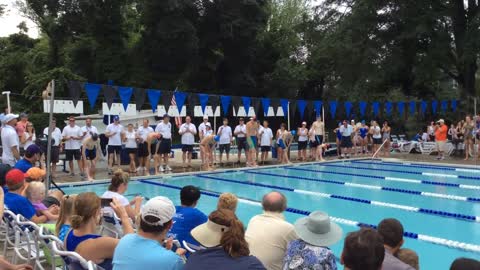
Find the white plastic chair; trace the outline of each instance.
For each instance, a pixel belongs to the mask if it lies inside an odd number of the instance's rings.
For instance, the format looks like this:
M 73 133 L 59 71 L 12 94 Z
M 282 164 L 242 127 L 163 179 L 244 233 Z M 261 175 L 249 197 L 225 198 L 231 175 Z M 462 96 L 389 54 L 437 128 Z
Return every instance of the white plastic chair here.
M 41 246 L 46 247 L 48 251 L 48 255 L 44 250 L 46 262 L 50 264 L 52 270 L 58 269 L 57 268 L 57 266 L 62 266 L 62 270 L 65 266 L 65 265 L 63 261 L 60 256 L 54 254 L 50 244 L 52 242 L 56 242 L 57 246 L 59 246 L 63 248 L 63 243 L 59 238 L 52 234 L 49 230 L 44 227 L 40 227 L 38 234 L 39 238 L 41 242 Z M 61 261 L 61 263 L 57 262 Z
M 68 270 L 88 270 L 92 269 L 97 270 L 102 270 L 104 269 L 90 262 L 90 266 L 89 264 L 86 260 L 77 253 L 75 252 L 65 251 L 60 249 L 56 241 L 52 241 L 50 244 L 52 250 L 54 254 L 60 256 L 63 260 Z M 89 267 L 94 267 L 92 268 Z
M 203 247 L 189 243 L 184 240 L 182 241 L 182 245 L 188 252 L 193 253 L 197 252 L 196 251 L 204 249 Z
M 34 269 L 39 269 L 43 270 L 44 268 L 42 264 L 45 263 L 45 258 L 43 250 L 41 250 L 40 245 L 38 233 L 40 229 L 38 225 L 28 220 L 21 215 L 17 215 L 15 222 L 16 223 L 15 230 L 15 237 L 14 256 L 13 260 L 14 264 L 18 264 L 18 259 L 24 260 L 28 264 L 34 263 Z
M 6 209 L 4 211 L 3 221 L 5 230 L 5 238 L 1 238 L 1 243 L 2 241 L 4 245 L 3 248 L 3 257 L 6 257 L 8 253 L 8 250 L 13 250 L 13 248 L 15 244 L 15 230 L 16 222 L 15 224 L 16 215 L 12 212 Z

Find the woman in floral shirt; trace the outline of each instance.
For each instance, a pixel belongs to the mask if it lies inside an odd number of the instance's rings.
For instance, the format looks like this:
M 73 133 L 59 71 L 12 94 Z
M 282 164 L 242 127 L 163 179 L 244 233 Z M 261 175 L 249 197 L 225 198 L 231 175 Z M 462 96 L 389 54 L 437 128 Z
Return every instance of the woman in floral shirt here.
M 335 255 L 327 246 L 331 246 L 340 240 L 342 236 L 342 229 L 336 224 L 330 221 L 328 214 L 318 211 L 314 211 L 307 217 L 299 219 L 295 224 L 295 230 L 300 239 L 295 240 L 289 243 L 284 260 L 283 270 L 337 270 Z

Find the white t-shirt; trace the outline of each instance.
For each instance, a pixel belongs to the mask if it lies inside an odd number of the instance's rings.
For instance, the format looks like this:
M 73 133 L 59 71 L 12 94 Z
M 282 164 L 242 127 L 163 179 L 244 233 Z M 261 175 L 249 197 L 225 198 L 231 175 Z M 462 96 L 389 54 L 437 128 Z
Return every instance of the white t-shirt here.
M 261 127 L 260 130 L 261 135 L 260 146 L 271 146 L 271 140 L 273 137 L 273 133 L 271 129 L 269 128 L 267 128 Z
M 308 140 L 308 129 L 304 128 L 306 129 L 299 128 L 299 137 L 298 141 L 301 142 L 303 142 Z
M 89 126 L 91 127 L 85 126 L 84 126 L 81 128 L 82 134 L 86 134 L 83 137 L 83 141 L 81 142 L 85 142 L 84 141 L 92 136 L 92 134 L 98 134 L 98 131 L 96 127 L 94 126 Z
M 200 136 L 200 134 L 204 136 L 207 134 L 205 134 L 206 128 L 206 124 L 207 123 L 203 122 L 199 125 L 198 130 Z
M 153 132 L 154 132 L 153 128 L 149 126 L 145 128 L 145 127 L 142 126 L 138 128 L 137 132 L 138 136 L 142 139 L 142 142 L 146 142 L 147 139 L 149 134 Z
M 246 125 L 244 124 L 242 125 L 237 125 L 234 131 L 235 136 L 238 138 L 245 138 L 246 136 Z M 242 132 L 244 133 L 239 133 Z
M 351 136 L 351 135 L 353 132 L 353 128 L 352 126 L 348 124 L 346 128 L 343 124 L 340 128 L 340 133 L 341 133 L 343 137 L 347 137 Z
M 197 132 L 195 125 L 192 123 L 184 123 L 180 126 L 179 133 L 183 133 L 181 136 L 181 143 L 184 145 L 193 145 L 195 140 L 194 136 Z M 190 130 L 190 132 L 185 132 L 188 130 Z
M 34 144 L 36 140 L 36 136 L 34 132 L 30 137 L 30 134 L 27 132 L 24 133 L 25 139 L 26 140 L 25 143 L 23 145 L 23 149 L 27 150 L 26 149 L 31 145 Z
M 172 134 L 171 133 L 171 123 L 169 122 L 165 124 L 162 120 L 156 127 L 155 132 L 159 133 L 161 134 L 163 139 L 171 139 Z
M 205 130 L 204 132 L 204 136 L 212 135 L 213 134 L 213 130 Z
M 108 145 L 113 146 L 120 146 L 122 145 L 121 138 L 121 134 L 123 131 L 123 126 L 119 124 L 117 125 L 113 123 L 107 126 L 106 131 L 107 132 L 111 134 L 115 133 L 115 135 L 111 136 L 108 141 Z
M 51 146 L 59 146 L 61 142 L 62 137 L 62 133 L 59 128 L 56 127 L 52 132 L 51 136 L 54 140 L 54 144 Z M 44 129 L 43 133 L 44 135 L 48 135 L 48 127 Z
M 136 132 L 134 131 L 131 132 L 127 131 L 125 133 L 126 142 L 125 145 L 126 148 L 137 148 L 136 136 Z
M 381 130 L 379 126 L 374 126 L 373 129 L 373 133 L 372 137 L 376 139 L 381 139 L 381 137 L 382 137 L 380 132 Z
M 421 139 L 422 137 L 422 141 L 426 142 L 427 140 L 428 142 L 429 136 L 425 131 L 424 134 L 423 132 Z
M 5 125 L 2 129 L 1 133 L 2 145 L 3 152 L 2 155 L 2 163 L 7 164 L 8 164 L 13 167 L 15 165 L 16 161 L 14 156 L 13 155 L 12 151 L 12 147 L 16 147 L 19 152 L 19 138 L 16 131 L 13 127 L 9 125 Z
M 83 133 L 80 127 L 76 125 L 72 128 L 70 125 L 66 125 L 63 130 L 62 135 L 64 138 L 68 136 L 69 137 L 82 137 Z M 81 145 L 81 140 L 77 139 L 70 138 L 67 140 L 65 140 L 65 149 L 68 150 L 76 150 L 80 149 Z
M 218 134 L 220 137 L 219 144 L 229 144 L 231 143 L 232 131 L 230 127 L 231 126 L 223 126 L 223 125 L 219 127 L 217 135 Z

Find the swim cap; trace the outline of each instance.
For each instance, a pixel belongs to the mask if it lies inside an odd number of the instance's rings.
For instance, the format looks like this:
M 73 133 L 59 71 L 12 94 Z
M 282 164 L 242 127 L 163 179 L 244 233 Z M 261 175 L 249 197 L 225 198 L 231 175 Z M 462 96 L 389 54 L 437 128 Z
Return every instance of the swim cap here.
M 214 139 L 217 143 L 220 139 L 220 136 L 218 135 L 217 134 L 214 138 Z

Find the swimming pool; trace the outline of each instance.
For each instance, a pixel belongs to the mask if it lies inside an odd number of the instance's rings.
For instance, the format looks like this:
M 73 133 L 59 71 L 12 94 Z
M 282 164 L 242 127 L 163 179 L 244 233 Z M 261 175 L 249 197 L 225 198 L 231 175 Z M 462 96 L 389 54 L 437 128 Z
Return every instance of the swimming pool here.
M 178 175 L 141 179 L 130 184 L 126 195 L 131 196 L 138 194 L 148 198 L 160 195 L 170 197 L 177 205 L 179 201 L 179 189 L 186 185 L 196 185 L 203 191 L 198 208 L 208 214 L 215 208 L 218 194 L 224 192 L 232 192 L 241 198 L 238 208 L 237 214 L 246 226 L 251 217 L 261 212 L 260 200 L 264 194 L 272 190 L 279 190 L 287 196 L 289 208 L 285 215 L 288 221 L 292 222 L 314 210 L 321 210 L 329 213 L 344 230 L 344 234 L 356 230 L 362 225 L 376 225 L 382 218 L 393 217 L 399 219 L 403 224 L 406 232 L 404 246 L 419 252 L 421 269 L 446 269 L 456 257 L 480 258 L 480 168 L 442 166 L 414 163 L 389 162 L 380 160 L 349 160 L 321 163 L 311 163 L 272 167 L 232 170 L 186 175 Z M 69 194 L 92 191 L 100 195 L 106 190 L 108 184 L 103 183 L 62 186 L 63 190 Z M 332 247 L 336 255 L 340 256 L 343 245 L 343 240 Z

